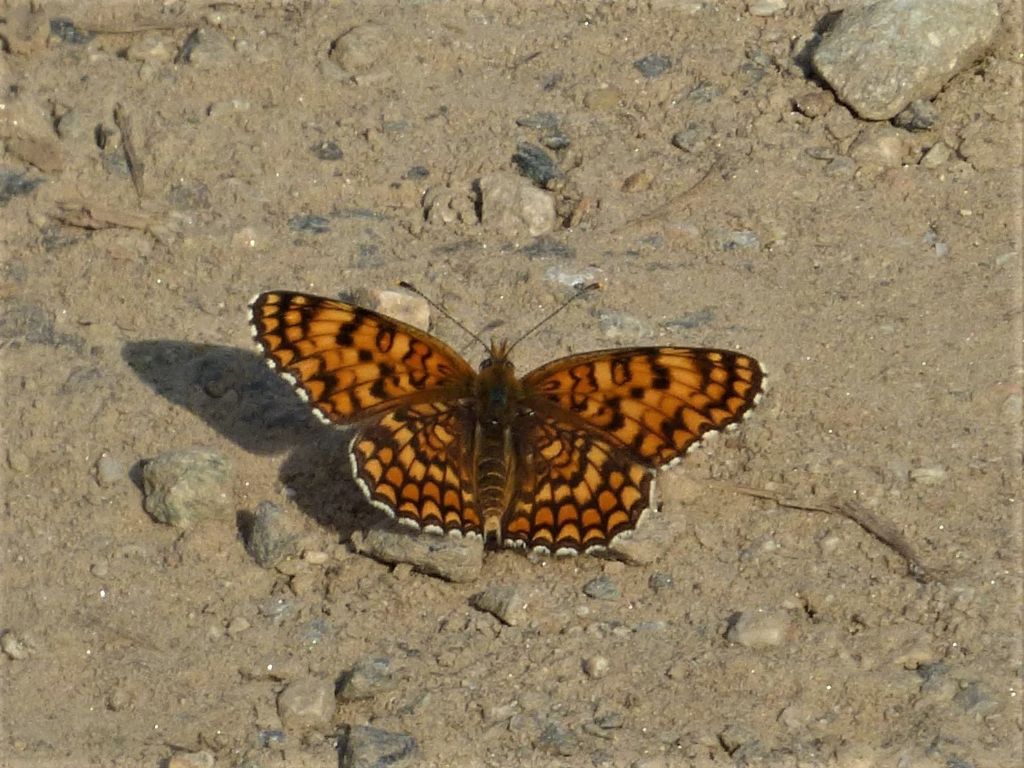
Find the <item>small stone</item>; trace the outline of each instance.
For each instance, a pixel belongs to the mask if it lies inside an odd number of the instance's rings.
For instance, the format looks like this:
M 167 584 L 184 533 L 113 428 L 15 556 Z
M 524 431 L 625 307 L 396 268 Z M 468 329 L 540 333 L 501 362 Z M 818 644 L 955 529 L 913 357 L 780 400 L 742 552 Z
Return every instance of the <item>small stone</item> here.
M 108 561 L 103 560 L 93 563 L 90 567 L 90 572 L 95 578 L 104 579 L 109 575 L 110 570 Z
M 940 141 L 928 148 L 919 163 L 922 167 L 934 169 L 945 165 L 949 160 L 952 150 L 948 145 Z
M 744 249 L 756 249 L 760 247 L 760 243 L 759 238 L 756 233 L 748 230 L 721 230 L 712 235 L 713 240 L 719 249 L 725 251 L 730 251 Z
M 391 57 L 391 51 L 394 43 L 388 30 L 383 26 L 372 23 L 367 23 L 355 27 L 339 37 L 333 42 L 328 58 L 335 63 L 348 75 L 355 76 L 357 82 L 368 83 L 372 80 L 388 76 L 387 63 Z
M 665 591 L 674 587 L 674 579 L 668 574 L 660 572 L 653 572 L 648 580 L 648 585 L 650 589 L 656 593 Z
M 912 469 L 909 474 L 910 480 L 917 483 L 929 485 L 939 484 L 945 481 L 947 477 L 947 470 L 943 467 L 939 465 L 933 465 L 931 466 L 925 466 Z
M 421 296 L 404 291 L 384 290 L 379 290 L 371 298 L 371 305 L 378 312 L 406 323 L 425 331 L 429 330 L 430 320 L 430 307 L 428 302 Z
M 286 557 L 297 555 L 299 550 L 299 536 L 289 518 L 279 506 L 269 501 L 260 502 L 250 515 L 243 516 L 242 525 L 242 532 L 247 551 L 262 568 L 270 568 Z
M 672 145 L 683 151 L 693 154 L 700 153 L 706 146 L 706 132 L 702 129 L 695 126 L 690 126 L 673 134 L 671 141 Z
M 584 673 L 589 677 L 597 679 L 605 677 L 610 670 L 610 663 L 608 659 L 600 654 L 583 658 L 582 666 Z
M 341 768 L 399 768 L 403 765 L 412 765 L 406 761 L 417 752 L 417 742 L 407 734 L 389 731 L 369 726 L 349 726 L 339 763 Z
M 315 677 L 290 683 L 279 695 L 277 701 L 278 714 L 285 728 L 289 730 L 297 730 L 328 725 L 335 708 L 333 683 Z
M 603 574 L 590 580 L 583 586 L 582 590 L 585 595 L 594 599 L 603 600 L 616 600 L 620 595 L 619 589 L 616 583 L 606 575 Z
M 191 65 L 210 67 L 226 64 L 228 60 L 234 57 L 234 49 L 229 39 L 224 35 L 216 30 L 208 28 L 199 28 L 186 38 L 178 55 L 179 60 Z
M 653 174 L 646 170 L 642 170 L 629 175 L 624 181 L 621 188 L 624 193 L 633 193 L 643 191 L 649 188 L 654 178 Z
M 160 35 L 152 34 L 138 39 L 129 46 L 125 52 L 125 58 L 130 61 L 146 62 L 154 64 L 163 64 L 171 61 L 175 54 L 169 44 Z
M 95 467 L 95 474 L 97 482 L 101 487 L 109 487 L 121 482 L 127 478 L 127 473 L 123 464 L 116 458 L 104 452 L 97 461 Z
M 237 99 L 214 101 L 207 109 L 207 115 L 212 118 L 216 119 L 235 114 L 249 111 L 252 105 L 248 100 L 235 98 Z
M 228 517 L 234 503 L 228 494 L 229 464 L 218 452 L 202 448 L 166 452 L 145 463 L 142 472 L 145 510 L 157 521 L 184 529 L 203 517 Z
M 0 650 L 12 660 L 23 660 L 29 658 L 34 652 L 34 648 L 31 642 L 20 637 L 13 632 L 7 630 L 0 638 Z
M 558 116 L 550 112 L 542 112 L 522 117 L 516 119 L 516 125 L 522 127 L 529 128 L 541 131 L 552 131 L 558 128 L 559 122 Z
M 748 3 L 747 10 L 751 15 L 759 17 L 767 17 L 772 16 L 786 9 L 787 5 L 787 0 L 755 0 L 752 2 Z
M 358 660 L 347 672 L 343 674 L 338 686 L 337 698 L 342 701 L 350 701 L 369 698 L 394 689 L 397 684 L 394 678 L 390 660 L 385 657 L 365 657 Z
M 320 160 L 329 161 L 336 161 L 342 159 L 343 153 L 340 147 L 335 141 L 328 140 L 324 140 L 314 143 L 310 148 L 311 152 Z
M 756 648 L 778 646 L 784 642 L 790 627 L 788 615 L 781 611 L 745 611 L 734 614 L 730 619 L 726 637 L 728 641 L 747 647 Z
M 329 553 L 321 550 L 305 550 L 302 554 L 302 559 L 312 565 L 322 565 L 328 562 L 330 558 Z
M 527 603 L 515 586 L 493 586 L 474 596 L 471 602 L 474 608 L 491 614 L 508 626 L 515 626 L 526 621 L 527 615 L 526 611 Z
M 614 87 L 607 87 L 593 90 L 587 93 L 584 99 L 584 106 L 588 109 L 595 111 L 609 111 L 618 108 L 624 97 L 622 92 L 618 89 Z
M 557 164 L 543 148 L 528 142 L 519 142 L 516 150 L 511 159 L 522 175 L 528 178 L 540 187 L 546 187 L 555 180 L 560 179 L 563 175 Z
M 578 744 L 571 731 L 561 723 L 550 720 L 543 728 L 536 742 L 536 747 L 543 751 L 557 756 L 566 757 L 575 754 L 578 748 Z
M 905 145 L 903 137 L 898 131 L 887 126 L 882 125 L 863 130 L 850 146 L 849 154 L 859 165 L 872 165 L 884 167 L 897 167 L 901 165 L 905 154 Z
M 459 538 L 454 536 L 441 536 L 428 533 L 406 534 L 384 529 L 372 529 L 364 534 L 357 531 L 351 536 L 351 543 L 357 552 L 389 564 L 408 563 L 419 572 L 456 582 L 471 582 L 480 576 L 483 559 L 483 541 L 476 537 Z
M 226 632 L 230 637 L 234 637 L 246 631 L 251 628 L 251 624 L 245 617 L 235 617 L 231 619 L 226 628 Z
M 912 131 L 922 131 L 931 129 L 938 122 L 938 113 L 933 103 L 925 100 L 914 100 L 892 120 L 897 127 Z
M 645 78 L 650 79 L 657 77 L 667 71 L 672 66 L 672 60 L 659 54 L 651 54 L 635 61 L 633 65 Z
M 31 466 L 30 460 L 26 454 L 16 448 L 8 447 L 7 452 L 7 463 L 11 470 L 20 474 L 28 472 Z
M 534 186 L 515 174 L 500 172 L 482 177 L 479 181 L 481 197 L 481 223 L 510 235 L 524 231 L 535 237 L 550 231 L 554 228 L 556 220 L 554 200 L 551 194 Z
M 804 94 L 796 98 L 793 103 L 794 108 L 799 112 L 805 116 L 813 119 L 827 115 L 835 103 L 832 94 L 826 91 L 820 90 L 816 90 Z
M 94 39 L 95 33 L 79 29 L 70 19 L 62 18 L 54 18 L 50 20 L 50 33 L 65 43 L 73 45 L 83 45 Z
M 166 763 L 166 768 L 212 768 L 215 764 L 215 756 L 210 752 L 205 750 L 196 752 L 179 752 L 170 757 Z

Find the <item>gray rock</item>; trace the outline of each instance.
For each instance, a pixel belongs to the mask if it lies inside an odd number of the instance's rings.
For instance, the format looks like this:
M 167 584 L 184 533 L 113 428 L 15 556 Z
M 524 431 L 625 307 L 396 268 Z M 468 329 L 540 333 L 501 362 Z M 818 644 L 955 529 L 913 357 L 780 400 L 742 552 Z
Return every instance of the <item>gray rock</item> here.
M 478 578 L 482 567 L 483 555 L 482 539 L 476 538 L 461 538 L 453 536 L 440 536 L 427 533 L 406 534 L 390 530 L 374 529 L 364 533 L 356 531 L 351 538 L 351 543 L 357 552 L 389 564 L 408 563 L 419 572 L 456 582 L 471 582 Z
M 334 686 L 330 681 L 316 678 L 310 678 L 290 683 L 279 695 L 277 701 L 278 714 L 285 728 L 289 730 L 298 730 L 323 726 L 329 723 L 335 709 Z
M 326 161 L 334 161 L 341 160 L 343 156 L 343 152 L 339 146 L 335 141 L 327 140 L 323 140 L 313 144 L 310 149 L 318 159 Z
M 280 507 L 269 501 L 260 502 L 246 522 L 243 533 L 247 550 L 261 567 L 270 568 L 289 555 L 297 555 L 299 551 L 299 536 Z
M 981 57 L 991 43 L 1000 23 L 999 10 L 995 0 L 880 0 L 865 5 L 848 8 L 812 54 L 811 63 L 818 75 L 827 82 L 841 100 L 865 119 L 888 121 L 914 100 L 933 98 L 946 82 L 961 70 Z
M 322 234 L 330 231 L 330 223 L 328 219 L 322 216 L 311 214 L 304 214 L 291 217 L 288 221 L 289 228 L 295 231 L 317 234 Z
M 477 609 L 492 614 L 506 625 L 515 626 L 524 622 L 527 618 L 526 607 L 527 603 L 515 586 L 492 586 L 472 598 L 472 605 Z
M 578 748 L 577 740 L 569 729 L 561 723 L 554 721 L 549 721 L 544 726 L 536 742 L 536 747 L 550 754 L 565 757 L 575 754 Z
M 404 764 L 411 765 L 408 761 L 416 752 L 418 746 L 414 738 L 406 734 L 388 731 L 370 726 L 351 726 L 348 730 L 344 748 L 339 763 L 342 768 L 388 768 L 400 766 Z
M 343 675 L 338 687 L 337 698 L 342 701 L 350 701 L 369 698 L 394 689 L 396 685 L 390 659 L 383 657 L 365 657 L 360 659 Z
M 894 124 L 898 127 L 912 131 L 922 131 L 931 129 L 938 122 L 938 112 L 932 102 L 919 99 L 913 101 L 895 117 Z
M 512 157 L 513 162 L 523 176 L 527 177 L 539 186 L 544 187 L 563 176 L 557 164 L 544 149 L 529 142 L 519 142 L 516 151 Z
M 224 64 L 234 56 L 234 49 L 229 39 L 218 31 L 207 28 L 199 28 L 187 37 L 178 53 L 177 60 L 191 65 L 212 66 Z
M 757 648 L 779 646 L 785 641 L 790 628 L 788 615 L 782 611 L 745 611 L 734 614 L 730 619 L 726 637 L 728 641 L 747 647 Z
M 754 0 L 748 3 L 747 10 L 751 15 L 761 17 L 768 17 L 786 9 L 787 5 L 787 0 Z
M 484 176 L 478 181 L 481 197 L 481 222 L 508 235 L 525 232 L 534 237 L 550 231 L 554 228 L 556 220 L 554 200 L 551 194 L 534 186 L 526 180 L 512 173 L 500 172 Z
M 121 482 L 127 478 L 127 472 L 125 467 L 121 461 L 115 457 L 105 453 L 100 456 L 95 465 L 95 476 L 98 483 L 101 487 L 109 487 Z
M 651 590 L 658 593 L 671 589 L 674 585 L 674 580 L 671 575 L 661 572 L 653 572 L 648 579 L 648 585 Z
M 559 121 L 557 115 L 551 112 L 541 112 L 521 117 L 516 119 L 516 125 L 522 127 L 545 131 L 550 131 L 554 130 L 558 127 Z
M 651 54 L 635 61 L 633 65 L 645 78 L 651 79 L 660 75 L 667 71 L 672 66 L 672 60 L 659 54 Z
M 605 600 L 614 600 L 618 598 L 620 593 L 617 585 L 611 578 L 603 574 L 602 575 L 590 580 L 583 586 L 582 590 L 585 595 L 594 599 Z
M 198 519 L 208 516 L 228 516 L 232 509 L 233 501 L 229 493 L 229 464 L 218 452 L 202 448 L 164 452 L 143 465 L 142 474 L 145 510 L 156 520 L 179 528 L 187 528 Z

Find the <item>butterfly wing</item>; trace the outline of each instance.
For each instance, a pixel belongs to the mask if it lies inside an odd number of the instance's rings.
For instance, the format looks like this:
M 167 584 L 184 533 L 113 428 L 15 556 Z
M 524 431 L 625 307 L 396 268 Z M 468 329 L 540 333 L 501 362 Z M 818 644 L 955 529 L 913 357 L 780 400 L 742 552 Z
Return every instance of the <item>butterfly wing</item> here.
M 619 534 L 634 529 L 648 506 L 653 483 L 653 472 L 596 431 L 579 429 L 571 423 L 528 416 L 517 423 L 519 466 L 517 495 L 503 521 L 502 539 L 506 544 L 545 549 L 560 555 L 606 546 Z
M 428 530 L 481 534 L 481 521 L 474 504 L 471 468 L 473 415 L 462 403 L 439 402 L 402 406 L 361 427 L 353 438 L 351 445 L 352 468 L 355 479 L 371 503 L 399 520 Z
M 459 397 L 470 391 L 474 371 L 457 353 L 441 341 L 413 327 L 371 311 L 336 300 L 290 292 L 267 292 L 255 297 L 250 306 L 253 334 L 273 367 L 286 378 L 325 421 L 345 424 L 393 409 L 401 402 Z
M 273 367 L 295 386 L 325 422 L 356 425 L 350 448 L 353 475 L 370 503 L 402 521 L 426 528 L 469 533 L 480 531 L 480 522 L 473 504 L 471 465 L 466 453 L 472 435 L 473 413 L 465 403 L 472 390 L 474 371 L 456 352 L 439 340 L 411 326 L 354 305 L 330 299 L 289 292 L 267 292 L 256 297 L 250 305 L 253 334 Z
M 597 430 L 612 444 L 625 449 L 638 461 L 650 467 L 658 467 L 678 459 L 706 433 L 725 428 L 741 420 L 746 412 L 755 405 L 762 391 L 764 374 L 756 359 L 732 351 L 697 348 L 651 347 L 614 350 L 577 355 L 559 359 L 527 374 L 522 380 L 527 404 L 543 417 L 570 422 L 585 430 Z
M 763 387 L 763 369 L 749 356 L 722 350 L 678 348 L 636 348 L 589 353 L 560 359 L 527 374 L 522 381 L 526 414 L 516 424 L 520 490 L 503 523 L 503 537 L 509 543 L 545 549 L 560 554 L 608 546 L 617 535 L 633 530 L 651 503 L 654 482 L 653 469 L 678 459 L 705 434 L 735 424 L 757 402 Z

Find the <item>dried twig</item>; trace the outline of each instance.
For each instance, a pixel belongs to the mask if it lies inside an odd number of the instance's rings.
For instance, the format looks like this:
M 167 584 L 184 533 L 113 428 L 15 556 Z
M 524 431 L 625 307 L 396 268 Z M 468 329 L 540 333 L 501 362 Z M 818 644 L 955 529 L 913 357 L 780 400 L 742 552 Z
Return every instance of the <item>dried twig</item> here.
M 132 121 L 122 104 L 118 103 L 114 106 L 114 120 L 121 134 L 122 146 L 134 188 L 140 201 L 143 197 L 144 185 L 144 164 L 140 156 L 135 149 L 133 139 Z
M 896 553 L 906 562 L 909 574 L 918 581 L 925 582 L 932 581 L 933 577 L 923 565 L 909 542 L 891 522 L 857 505 L 845 504 L 815 504 L 785 497 L 771 491 L 725 483 L 714 483 L 717 487 L 757 498 L 769 500 L 784 508 L 838 515 L 854 522 L 864 530 Z

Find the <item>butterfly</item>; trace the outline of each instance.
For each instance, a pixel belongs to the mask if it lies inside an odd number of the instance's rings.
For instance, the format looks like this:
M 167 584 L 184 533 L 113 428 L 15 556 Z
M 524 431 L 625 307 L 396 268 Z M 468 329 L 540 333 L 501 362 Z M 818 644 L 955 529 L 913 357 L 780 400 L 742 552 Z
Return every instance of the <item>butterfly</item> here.
M 604 548 L 634 529 L 653 502 L 656 469 L 677 461 L 706 434 L 735 425 L 760 400 L 765 375 L 751 356 L 720 349 L 651 346 L 604 350 L 562 357 L 517 378 L 506 341 L 493 340 L 478 371 L 441 340 L 406 323 L 342 301 L 295 292 L 273 291 L 260 294 L 250 303 L 252 334 L 273 368 L 290 382 L 324 422 L 353 428 L 349 450 L 352 474 L 371 505 L 407 524 L 424 530 L 483 537 L 486 543 L 568 554 Z

